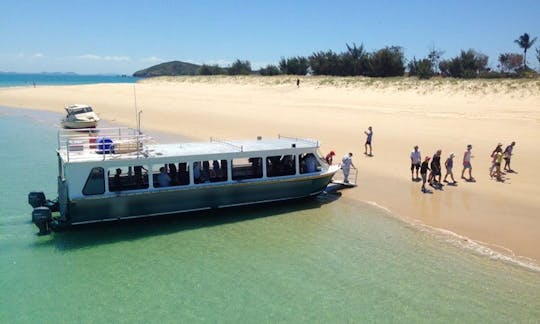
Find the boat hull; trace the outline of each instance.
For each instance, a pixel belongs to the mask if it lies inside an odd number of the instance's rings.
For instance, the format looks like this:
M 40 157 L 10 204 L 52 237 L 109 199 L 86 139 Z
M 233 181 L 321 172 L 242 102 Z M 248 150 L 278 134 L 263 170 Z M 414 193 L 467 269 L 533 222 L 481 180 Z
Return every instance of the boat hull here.
M 311 177 L 275 180 L 230 183 L 215 185 L 209 184 L 172 190 L 165 190 L 136 193 L 120 193 L 113 196 L 81 199 L 69 202 L 66 218 L 68 224 L 76 224 L 112 220 L 170 214 L 208 209 L 219 208 L 301 198 L 317 195 L 325 189 L 332 177 L 333 173 Z
M 98 121 L 75 122 L 71 121 L 65 121 L 65 120 L 61 122 L 61 126 L 64 128 L 70 129 L 74 129 L 93 128 L 97 128 Z

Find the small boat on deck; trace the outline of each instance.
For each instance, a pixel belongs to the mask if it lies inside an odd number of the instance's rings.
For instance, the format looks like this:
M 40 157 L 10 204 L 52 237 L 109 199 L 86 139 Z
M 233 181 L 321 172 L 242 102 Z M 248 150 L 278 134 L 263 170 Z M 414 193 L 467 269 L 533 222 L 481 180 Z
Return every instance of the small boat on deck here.
M 59 130 L 57 155 L 58 161 L 58 197 L 56 201 L 47 200 L 42 192 L 30 192 L 28 199 L 33 208 L 32 219 L 43 235 L 57 228 L 78 224 L 143 217 L 286 200 L 314 196 L 324 191 L 339 167 L 327 164 L 319 151 L 320 144 L 317 140 L 286 137 L 237 141 L 225 141 L 212 139 L 208 142 L 168 144 L 158 144 L 136 130 L 123 128 L 109 129 Z
M 78 104 L 74 104 L 65 107 L 67 115 L 62 119 L 61 124 L 63 128 L 74 129 L 96 128 L 98 123 L 100 119 L 97 114 L 93 111 L 92 107 L 88 105 Z

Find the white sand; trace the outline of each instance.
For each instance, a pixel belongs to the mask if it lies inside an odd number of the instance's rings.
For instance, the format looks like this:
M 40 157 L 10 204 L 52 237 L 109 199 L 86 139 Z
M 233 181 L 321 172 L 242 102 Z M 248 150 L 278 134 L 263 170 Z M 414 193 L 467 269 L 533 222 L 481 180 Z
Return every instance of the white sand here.
M 262 137 L 274 137 L 278 134 L 321 139 L 323 152 L 336 151 L 338 160 L 349 151 L 354 153 L 353 161 L 359 169 L 359 187 L 345 191 L 342 198 L 374 202 L 404 218 L 451 231 L 501 250 L 509 249 L 517 255 L 540 260 L 540 175 L 537 169 L 540 156 L 540 80 L 479 80 L 463 81 L 435 79 L 423 82 L 413 79 L 325 78 L 301 78 L 301 87 L 297 88 L 293 77 L 186 77 L 148 80 L 136 84 L 137 104 L 142 110 L 142 128 L 179 134 L 203 140 L 213 137 L 234 139 Z M 132 84 L 101 84 L 93 85 L 0 89 L 0 105 L 63 112 L 64 104 L 79 103 L 91 104 L 102 118 L 131 126 L 136 125 Z M 434 190 L 434 194 L 421 194 L 419 183 L 411 182 L 409 154 L 416 143 L 423 155 L 432 155 L 439 148 L 443 150 L 442 164 L 450 152 L 456 152 L 454 175 L 459 182 L 457 187 L 444 186 L 444 191 Z M 506 145 L 513 140 L 517 141 L 511 166 L 519 173 L 507 174 L 505 183 L 491 180 L 488 174 L 491 152 L 499 141 Z M 477 183 L 467 183 L 460 178 L 463 152 L 468 143 L 473 144 L 473 174 Z M 363 156 L 365 138 L 364 129 L 373 125 L 373 157 Z

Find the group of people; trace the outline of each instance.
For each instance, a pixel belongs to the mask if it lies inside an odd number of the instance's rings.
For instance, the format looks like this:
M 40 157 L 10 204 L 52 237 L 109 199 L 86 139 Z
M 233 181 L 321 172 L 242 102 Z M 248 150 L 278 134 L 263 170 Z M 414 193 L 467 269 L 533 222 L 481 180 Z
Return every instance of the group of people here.
M 439 189 L 443 186 L 442 182 L 447 183 L 454 186 L 457 182 L 454 177 L 453 171 L 455 154 L 453 152 L 449 154 L 444 163 L 446 173 L 441 183 L 442 171 L 441 160 L 442 150 L 438 149 L 432 157 L 426 156 L 422 162 L 421 154 L 417 145 L 416 145 L 410 155 L 411 163 L 411 181 L 420 181 L 418 174 L 419 172 L 422 180 L 421 192 L 428 192 L 425 186 L 426 182 L 433 187 Z M 472 145 L 469 144 L 463 155 L 463 167 L 461 177 L 463 179 L 470 182 L 474 182 L 475 180 L 472 175 L 472 167 L 471 163 L 472 155 Z M 468 169 L 468 178 L 465 177 L 465 173 Z M 450 177 L 451 182 L 447 181 L 448 177 Z M 414 175 L 416 171 L 416 178 Z
M 515 141 L 514 141 L 506 147 L 504 151 L 502 149 L 502 143 L 498 143 L 498 144 L 491 154 L 492 162 L 489 172 L 491 178 L 495 177 L 499 181 L 503 181 L 502 177 L 505 173 L 501 169 L 502 162 L 504 158 L 505 163 L 503 169 L 504 171 L 509 172 L 514 172 L 510 166 L 511 158 L 513 149 L 515 145 Z
M 411 163 L 411 181 L 419 181 L 418 173 L 420 173 L 422 182 L 421 191 L 425 193 L 427 190 L 425 186 L 426 182 L 433 187 L 439 189 L 444 185 L 441 182 L 441 160 L 442 150 L 437 150 L 433 157 L 426 156 L 422 163 L 421 154 L 417 145 L 416 145 L 410 155 Z M 490 177 L 497 177 L 497 180 L 502 181 L 501 177 L 504 173 L 500 170 L 503 158 L 505 162 L 503 170 L 509 172 L 515 172 L 510 168 L 511 155 L 516 142 L 512 142 L 503 152 L 502 147 L 502 143 L 498 144 L 491 154 L 492 162 L 490 169 Z M 472 166 L 471 161 L 472 157 L 472 146 L 470 143 L 463 154 L 461 178 L 468 182 L 475 182 L 472 172 Z M 455 153 L 450 153 L 444 163 L 446 171 L 443 182 L 454 185 L 458 182 L 454 178 L 453 170 Z M 451 182 L 447 181 L 450 176 Z M 465 176 L 467 171 L 468 177 Z M 416 177 L 414 176 L 416 171 Z
M 349 177 L 351 166 L 353 169 L 357 169 L 352 161 L 352 159 L 353 153 L 349 152 L 348 154 L 344 155 L 342 159 L 341 168 L 343 172 L 344 178 L 343 182 L 345 183 L 349 183 Z M 328 164 L 331 165 L 333 164 L 333 158 L 335 155 L 335 151 L 331 151 L 326 155 L 325 159 Z

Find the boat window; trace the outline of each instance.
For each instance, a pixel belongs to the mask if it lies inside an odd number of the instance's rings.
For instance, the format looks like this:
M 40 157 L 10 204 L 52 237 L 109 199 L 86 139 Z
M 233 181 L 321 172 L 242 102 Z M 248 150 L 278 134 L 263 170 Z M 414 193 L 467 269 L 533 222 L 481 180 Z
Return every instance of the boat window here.
M 227 180 L 227 160 L 211 160 L 207 161 L 199 161 L 194 163 L 194 179 L 195 183 L 223 182 Z
M 240 180 L 258 178 L 262 177 L 262 157 L 252 157 L 250 158 L 243 158 L 233 159 L 232 164 L 232 180 Z
M 152 170 L 153 184 L 155 188 L 167 187 L 185 185 L 189 185 L 189 178 L 188 163 L 178 163 L 178 168 L 175 163 L 168 163 L 161 165 L 153 165 Z
M 82 191 L 84 195 L 96 195 L 105 193 L 105 188 L 104 169 L 100 167 L 96 167 L 91 170 L 84 187 Z
M 279 155 L 277 156 L 273 156 L 267 157 L 266 161 L 267 165 L 267 176 L 270 177 L 293 175 L 295 174 L 295 155 Z
M 308 154 L 304 154 L 300 155 L 300 173 L 311 173 L 322 170 L 321 169 L 321 165 L 319 161 L 315 156 L 313 153 L 306 153 Z
M 148 188 L 148 171 L 145 167 L 141 166 L 125 166 L 127 167 L 110 168 L 108 171 L 109 191 L 113 192 L 120 191 L 131 190 L 144 189 Z

